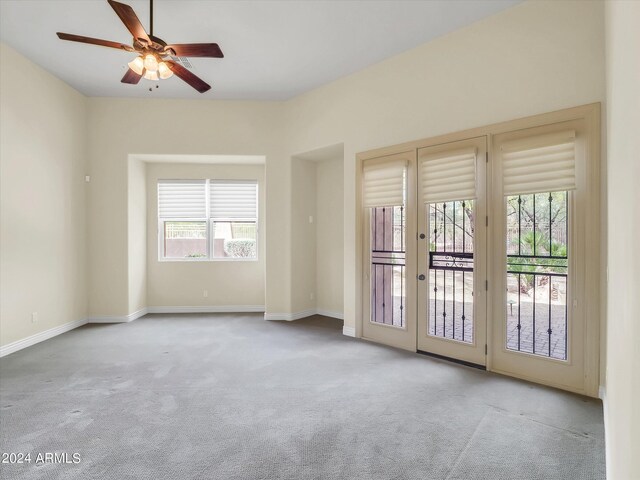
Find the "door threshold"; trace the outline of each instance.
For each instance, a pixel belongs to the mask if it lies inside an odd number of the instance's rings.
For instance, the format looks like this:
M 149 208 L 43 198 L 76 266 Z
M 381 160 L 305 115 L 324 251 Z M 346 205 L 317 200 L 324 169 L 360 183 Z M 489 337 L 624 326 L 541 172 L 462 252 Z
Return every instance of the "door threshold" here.
M 486 371 L 486 366 L 450 357 L 429 352 L 420 350 L 417 350 L 417 353 L 439 359 L 463 365 L 469 367 L 477 369 Z

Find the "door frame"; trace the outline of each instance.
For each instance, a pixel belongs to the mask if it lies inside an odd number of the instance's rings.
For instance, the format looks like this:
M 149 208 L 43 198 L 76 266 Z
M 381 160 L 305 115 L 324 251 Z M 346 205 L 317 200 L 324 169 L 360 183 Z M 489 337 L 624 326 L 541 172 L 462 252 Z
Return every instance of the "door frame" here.
M 482 136 L 488 136 L 488 151 L 493 152 L 492 136 L 497 134 L 574 120 L 584 120 L 587 138 L 585 149 L 588 160 L 585 182 L 586 193 L 583 206 L 588 213 L 584 220 L 585 247 L 584 272 L 585 276 L 584 315 L 584 381 L 582 386 L 575 388 L 540 380 L 536 382 L 595 397 L 598 396 L 601 373 L 601 329 L 605 325 L 599 318 L 605 318 L 605 292 L 599 287 L 606 284 L 606 271 L 601 248 L 606 242 L 606 231 L 600 228 L 602 215 L 600 198 L 602 185 L 600 167 L 601 143 L 601 106 L 599 102 L 503 122 L 365 151 L 356 154 L 354 183 L 355 192 L 361 192 L 362 166 L 364 160 L 400 153 L 415 152 L 420 148 Z M 355 194 L 355 233 L 352 245 L 355 253 L 355 300 L 353 311 L 345 310 L 347 321 L 352 317 L 356 337 L 362 337 L 363 309 L 362 295 L 363 289 L 363 212 L 361 195 Z M 489 353 L 493 348 L 493 321 L 487 321 L 487 342 Z M 491 227 L 493 219 L 489 218 L 488 245 L 495 240 Z M 488 301 L 487 319 L 493 318 L 495 307 Z M 486 369 L 493 370 L 491 355 L 488 355 Z M 488 178 L 486 191 L 491 191 L 492 183 Z M 494 261 L 489 250 L 488 261 L 492 265 Z M 493 288 L 490 283 L 489 292 Z
M 493 343 L 495 347 L 490 350 L 492 361 L 492 371 L 539 383 L 544 379 L 545 384 L 568 390 L 579 391 L 584 388 L 584 371 L 585 351 L 584 336 L 585 322 L 579 322 L 574 319 L 586 318 L 585 305 L 585 266 L 587 259 L 585 244 L 586 239 L 585 222 L 588 212 L 585 203 L 587 193 L 586 186 L 587 168 L 589 161 L 584 142 L 586 128 L 583 120 L 572 120 L 542 126 L 507 132 L 494 137 L 492 155 L 494 159 L 492 173 L 493 185 L 491 202 L 495 219 L 492 223 L 491 230 L 496 246 L 492 251 L 493 256 L 490 269 L 495 287 L 492 297 L 493 319 Z M 506 222 L 505 213 L 505 198 L 502 191 L 499 137 L 510 140 L 557 132 L 567 130 L 576 130 L 576 147 L 579 152 L 577 159 L 584 158 L 586 163 L 576 162 L 576 190 L 569 191 L 568 202 L 569 208 L 567 213 L 569 230 L 568 246 L 567 307 L 567 360 L 562 360 L 529 353 L 510 350 L 506 348 L 506 302 L 506 244 L 504 243 Z
M 405 298 L 415 298 L 417 293 L 416 278 L 416 253 L 417 244 L 415 240 L 416 236 L 416 187 L 410 180 L 416 173 L 416 151 L 409 151 L 384 156 L 368 160 L 406 160 L 406 181 L 405 228 Z M 362 307 L 361 338 L 416 352 L 416 303 L 406 302 L 404 311 L 405 325 L 401 327 L 371 322 L 371 287 L 362 290 Z M 370 248 L 362 248 L 362 286 L 370 285 Z M 362 211 L 363 231 L 363 245 L 370 245 L 370 213 Z
M 488 292 L 484 289 L 487 276 L 487 227 L 484 220 L 487 213 L 487 196 L 486 192 L 488 136 L 481 136 L 417 149 L 418 169 L 419 174 L 421 151 L 429 150 L 433 153 L 441 153 L 475 147 L 476 151 L 475 187 L 476 191 L 475 202 L 474 259 L 473 321 L 474 329 L 474 341 L 470 343 L 428 335 L 428 331 L 430 295 L 429 282 L 430 271 L 428 267 L 428 241 L 430 233 L 427 217 L 427 207 L 420 199 L 422 191 L 418 176 L 418 205 L 417 210 L 418 218 L 417 225 L 419 234 L 425 233 L 426 239 L 418 239 L 418 273 L 426 275 L 427 279 L 418 282 L 418 292 L 417 323 L 418 327 L 417 344 L 418 350 L 483 367 L 486 365 L 487 314 Z

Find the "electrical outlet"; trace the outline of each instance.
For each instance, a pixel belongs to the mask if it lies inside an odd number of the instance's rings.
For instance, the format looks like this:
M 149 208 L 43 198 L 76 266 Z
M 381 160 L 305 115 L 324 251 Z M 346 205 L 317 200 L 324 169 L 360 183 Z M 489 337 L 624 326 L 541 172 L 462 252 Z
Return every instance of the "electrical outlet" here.
M 308 219 L 310 224 L 311 224 L 315 221 L 314 220 L 313 216 L 309 216 Z
M 38 321 L 38 312 L 32 312 L 31 317 L 31 322 L 33 323 L 37 323 Z
M 203 293 L 203 297 L 206 297 L 204 298 L 208 297 L 208 290 L 204 290 Z
M 309 298 L 310 296 L 310 300 L 313 300 L 314 298 L 314 293 L 310 293 Z

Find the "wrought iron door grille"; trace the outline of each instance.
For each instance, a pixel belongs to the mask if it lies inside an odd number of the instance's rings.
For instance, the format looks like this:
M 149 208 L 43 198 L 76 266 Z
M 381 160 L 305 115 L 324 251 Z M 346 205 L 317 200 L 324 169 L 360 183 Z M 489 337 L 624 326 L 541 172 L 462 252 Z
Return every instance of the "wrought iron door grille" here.
M 405 285 L 405 263 L 406 259 L 405 244 L 405 213 L 403 206 L 371 208 L 371 322 L 401 327 L 405 326 L 405 314 L 404 316 L 406 290 Z
M 568 241 L 568 193 L 565 191 L 513 196 L 507 197 L 507 293 L 506 316 L 507 320 L 506 345 L 508 349 L 563 360 L 567 360 L 567 331 L 568 311 L 567 307 Z
M 428 331 L 429 335 L 456 340 L 468 343 L 473 343 L 474 327 L 473 322 L 474 248 L 475 206 L 473 200 L 462 200 L 428 204 L 429 246 L 429 281 L 427 313 Z
M 473 272 L 473 253 L 441 252 L 430 251 L 429 254 L 429 269 Z

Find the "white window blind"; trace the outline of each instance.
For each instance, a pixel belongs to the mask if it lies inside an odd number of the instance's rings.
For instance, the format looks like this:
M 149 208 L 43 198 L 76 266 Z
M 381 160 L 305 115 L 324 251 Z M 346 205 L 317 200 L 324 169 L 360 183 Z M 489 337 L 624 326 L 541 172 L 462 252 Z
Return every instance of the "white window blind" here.
M 576 188 L 575 162 L 575 132 L 572 130 L 504 142 L 501 148 L 503 179 L 503 191 L 504 195 L 526 194 L 553 191 L 572 190 Z
M 209 185 L 210 189 L 210 217 L 220 219 L 234 219 L 255 220 L 257 217 L 257 182 L 253 181 L 227 181 L 211 180 Z
M 476 162 L 477 152 L 475 148 L 469 148 L 462 150 L 441 152 L 433 154 L 420 155 L 420 178 L 423 203 L 430 203 L 472 199 L 476 198 Z
M 203 180 L 158 180 L 158 213 L 160 218 L 206 218 L 206 182 Z
M 394 206 L 399 206 L 404 204 L 404 187 L 405 181 L 406 161 L 402 160 L 383 162 L 375 161 L 369 163 L 365 162 L 363 170 L 363 206 L 367 208 L 371 207 Z

